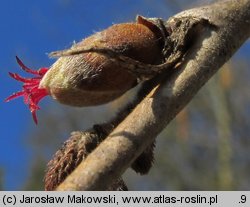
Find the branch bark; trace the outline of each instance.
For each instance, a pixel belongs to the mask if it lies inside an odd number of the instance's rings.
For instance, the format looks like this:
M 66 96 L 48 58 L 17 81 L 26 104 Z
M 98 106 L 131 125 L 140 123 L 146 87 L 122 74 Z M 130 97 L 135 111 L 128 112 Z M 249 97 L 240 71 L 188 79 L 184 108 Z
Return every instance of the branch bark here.
M 250 0 L 228 0 L 218 2 L 210 5 L 181 12 L 168 20 L 166 24 L 170 24 L 174 19 L 189 18 L 206 19 L 218 29 L 214 30 L 208 27 L 204 33 L 197 39 L 191 49 L 186 56 L 183 63 L 167 81 L 159 83 L 137 106 L 113 131 L 66 179 L 56 190 L 104 190 L 112 183 L 121 176 L 124 172 L 143 151 L 149 145 L 153 142 L 155 138 L 192 98 L 198 91 L 219 69 L 250 36 Z

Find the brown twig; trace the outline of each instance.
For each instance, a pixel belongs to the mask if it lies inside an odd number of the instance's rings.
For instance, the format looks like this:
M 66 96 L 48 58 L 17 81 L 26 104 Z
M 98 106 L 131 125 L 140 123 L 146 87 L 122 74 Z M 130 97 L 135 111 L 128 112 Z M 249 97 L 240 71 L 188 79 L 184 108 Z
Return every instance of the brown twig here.
M 217 27 L 216 31 L 206 26 L 206 31 L 196 40 L 186 56 L 185 61 L 179 69 L 166 83 L 157 85 L 130 114 L 126 119 L 122 121 L 104 141 L 75 169 L 56 190 L 105 190 L 109 184 L 117 180 L 139 155 L 149 146 L 158 134 L 194 96 L 198 91 L 250 36 L 250 0 L 230 0 L 228 1 L 223 1 L 210 5 L 185 11 L 168 20 L 167 25 L 178 19 L 182 25 L 181 19 L 185 18 L 196 19 L 205 19 Z
M 86 158 L 112 131 L 125 118 L 146 95 L 155 84 L 155 80 L 153 78 L 152 80 L 145 82 L 139 90 L 135 99 L 130 103 L 129 103 L 118 112 L 115 117 L 105 123 L 101 124 L 95 125 L 91 129 L 84 131 L 80 131 L 72 132 L 71 135 L 63 145 L 54 155 L 52 159 L 48 162 L 46 173 L 44 178 L 45 190 L 50 191 L 55 190 L 65 179 L 80 163 L 86 159 Z M 134 162 L 131 167 L 138 173 L 143 174 L 147 173 L 151 167 L 154 159 L 153 153 L 154 141 Z M 122 178 L 119 178 L 112 183 L 107 186 L 107 190 L 127 190 L 126 184 L 123 182 Z

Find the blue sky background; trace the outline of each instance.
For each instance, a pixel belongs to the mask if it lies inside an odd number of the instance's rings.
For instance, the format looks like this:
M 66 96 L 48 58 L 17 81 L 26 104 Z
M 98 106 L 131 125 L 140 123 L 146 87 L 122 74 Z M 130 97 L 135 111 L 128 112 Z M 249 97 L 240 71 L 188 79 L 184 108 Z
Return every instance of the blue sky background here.
M 42 67 L 50 66 L 54 60 L 47 57 L 46 53 L 56 50 L 66 48 L 70 46 L 74 40 L 78 41 L 96 31 L 104 29 L 114 23 L 133 21 L 137 13 L 147 16 L 155 16 L 168 17 L 168 11 L 165 7 L 165 1 L 157 1 L 152 5 L 152 1 L 116 0 L 103 1 L 93 0 L 55 0 L 51 1 L 47 0 L 40 1 L 28 0 L 23 1 L 15 0 L 8 1 L 0 1 L 0 23 L 1 27 L 0 38 L 1 45 L 0 56 L 0 76 L 1 80 L 0 101 L 0 127 L 1 131 L 0 144 L 0 166 L 4 171 L 4 189 L 9 190 L 18 190 L 26 177 L 29 157 L 32 155 L 30 150 L 26 144 L 26 136 L 31 128 L 40 127 L 42 123 L 37 126 L 33 123 L 31 116 L 27 108 L 23 103 L 22 99 L 17 99 L 8 103 L 3 102 L 4 99 L 14 92 L 21 89 L 21 84 L 15 81 L 8 76 L 8 71 L 16 72 L 25 75 L 18 66 L 15 60 L 17 54 L 23 61 L 28 66 L 35 69 Z M 49 98 L 43 101 L 43 105 L 48 104 L 54 100 Z
M 26 177 L 29 158 L 32 154 L 25 141 L 26 136 L 31 128 L 41 127 L 42 122 L 37 126 L 33 123 L 31 115 L 21 99 L 18 99 L 9 103 L 4 103 L 3 100 L 11 94 L 21 88 L 21 84 L 15 81 L 8 76 L 8 71 L 16 72 L 24 75 L 19 68 L 15 60 L 17 54 L 25 64 L 30 67 L 36 69 L 43 67 L 49 66 L 55 61 L 47 57 L 46 53 L 57 50 L 69 47 L 74 40 L 78 41 L 94 32 L 104 29 L 114 23 L 133 21 L 136 15 L 139 14 L 150 17 L 156 16 L 164 18 L 174 14 L 173 7 L 169 11 L 166 1 L 160 0 L 156 1 L 144 0 L 111 0 L 107 1 L 89 0 L 55 0 L 51 1 L 47 0 L 40 1 L 28 0 L 22 1 L 18 0 L 0 1 L 0 23 L 1 27 L 0 38 L 1 45 L 0 56 L 0 76 L 1 80 L 0 101 L 0 128 L 1 132 L 0 139 L 0 166 L 4 171 L 4 189 L 9 190 L 18 190 Z M 248 43 L 241 51 L 242 55 L 249 56 L 250 48 Z M 47 98 L 43 101 L 43 105 L 50 104 L 54 100 Z M 38 112 L 38 119 L 40 114 L 42 110 Z

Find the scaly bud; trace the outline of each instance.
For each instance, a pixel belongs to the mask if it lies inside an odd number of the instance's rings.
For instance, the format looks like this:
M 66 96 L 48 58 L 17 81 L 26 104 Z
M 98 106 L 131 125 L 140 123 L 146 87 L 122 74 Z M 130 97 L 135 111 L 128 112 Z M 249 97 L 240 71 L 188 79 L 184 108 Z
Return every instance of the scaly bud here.
M 53 98 L 64 104 L 76 106 L 88 106 L 106 103 L 115 99 L 137 84 L 137 77 L 122 66 L 119 62 L 111 61 L 109 57 L 103 54 L 93 52 L 69 56 L 61 57 L 53 64 L 48 72 L 41 81 L 40 86 L 42 88 L 46 88 L 47 90 Z M 128 23 L 114 25 L 104 31 L 97 33 L 82 41 L 74 45 L 73 48 L 76 49 L 83 47 L 107 48 L 115 52 L 142 62 L 152 64 L 159 64 L 161 55 L 161 50 L 158 37 L 145 25 L 136 23 Z
M 38 103 L 44 96 L 49 95 L 61 103 L 74 106 L 89 106 L 103 104 L 115 99 L 136 85 L 139 79 L 138 72 L 134 73 L 127 69 L 126 63 L 120 64 L 127 61 L 123 59 L 117 61 L 104 53 L 92 51 L 68 56 L 60 57 L 49 69 L 45 68 L 35 71 L 28 68 L 17 58 L 18 65 L 27 72 L 36 76 L 32 78 L 23 78 L 16 74 L 10 73 L 11 77 L 19 81 L 23 82 L 23 90 L 14 94 L 5 100 L 7 101 L 20 96 L 24 96 L 24 101 L 28 106 L 33 115 L 33 119 L 37 124 L 36 111 L 39 110 Z M 146 65 L 158 65 L 165 61 L 162 54 L 162 42 L 164 38 L 159 28 L 150 21 L 139 16 L 136 23 L 131 23 L 117 24 L 112 26 L 107 29 L 97 33 L 72 46 L 71 50 L 80 50 L 83 48 L 103 48 L 123 57 L 132 59 L 136 63 L 142 63 Z M 140 69 L 144 72 L 144 66 Z

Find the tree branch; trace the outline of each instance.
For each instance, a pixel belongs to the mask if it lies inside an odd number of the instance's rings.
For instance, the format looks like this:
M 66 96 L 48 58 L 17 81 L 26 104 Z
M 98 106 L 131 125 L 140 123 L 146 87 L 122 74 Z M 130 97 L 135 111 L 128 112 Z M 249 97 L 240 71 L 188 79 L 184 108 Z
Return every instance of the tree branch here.
M 216 3 L 203 7 L 193 9 L 182 12 L 169 19 L 166 24 L 171 24 L 174 20 L 183 18 L 198 19 L 206 19 L 212 24 L 216 26 L 216 31 L 209 27 L 195 41 L 192 49 L 188 51 L 182 64 L 168 80 L 157 85 L 117 127 L 113 131 L 70 175 L 65 180 L 56 190 L 101 190 L 105 189 L 115 180 L 119 178 L 132 163 L 155 138 L 192 98 L 198 91 L 218 70 L 250 36 L 250 0 L 229 0 Z

